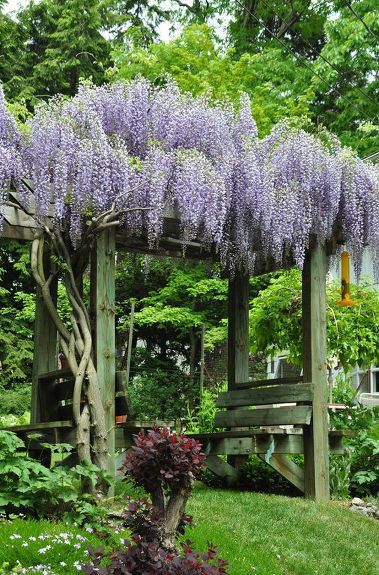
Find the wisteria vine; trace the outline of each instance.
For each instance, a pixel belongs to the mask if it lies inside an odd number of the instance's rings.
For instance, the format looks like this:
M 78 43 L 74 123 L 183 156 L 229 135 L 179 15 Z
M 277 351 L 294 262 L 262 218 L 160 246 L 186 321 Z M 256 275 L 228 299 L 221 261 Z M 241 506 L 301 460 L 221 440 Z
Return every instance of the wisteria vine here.
M 4 95 L 0 84 L 0 235 L 2 230 L 3 220 L 3 210 L 7 199 L 10 182 L 13 180 L 16 185 L 20 185 L 21 177 L 27 173 L 27 169 L 24 164 L 25 154 L 25 150 L 24 143 L 14 118 L 6 108 Z
M 379 265 L 379 202 L 378 169 L 362 160 L 330 138 L 327 142 L 304 131 L 280 124 L 265 138 L 259 140 L 247 97 L 242 97 L 238 112 L 229 103 L 212 104 L 205 97 L 197 98 L 181 93 L 174 82 L 158 89 L 145 79 L 98 87 L 83 84 L 75 97 L 69 100 L 58 97 L 38 107 L 30 124 L 30 135 L 23 141 L 12 116 L 6 110 L 3 95 L 0 91 L 0 213 L 11 178 L 18 182 L 22 173 L 34 181 L 37 216 L 47 216 L 52 196 L 56 222 L 68 233 L 74 248 L 79 245 L 86 227 L 86 221 L 111 208 L 150 208 L 143 211 L 125 211 L 120 223 L 126 234 L 139 234 L 146 229 L 151 245 L 158 243 L 163 230 L 163 210 L 173 206 L 179 213 L 183 238 L 189 240 L 196 238 L 217 250 L 224 266 L 232 270 L 253 265 L 256 255 L 273 260 L 278 266 L 290 257 L 301 268 L 312 235 L 326 241 L 339 229 L 359 268 L 364 246 L 370 245 L 375 263 Z

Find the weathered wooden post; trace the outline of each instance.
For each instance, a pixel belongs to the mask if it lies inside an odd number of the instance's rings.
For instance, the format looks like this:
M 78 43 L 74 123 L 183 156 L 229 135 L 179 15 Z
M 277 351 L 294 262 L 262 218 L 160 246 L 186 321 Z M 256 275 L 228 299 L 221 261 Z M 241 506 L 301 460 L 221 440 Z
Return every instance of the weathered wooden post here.
M 248 274 L 237 271 L 234 277 L 229 279 L 228 290 L 228 389 L 233 390 L 237 384 L 248 382 L 249 378 L 249 278 Z M 247 456 L 239 455 L 228 456 L 228 462 L 236 468 L 238 474 L 239 469 L 247 460 Z
M 232 390 L 237 383 L 244 383 L 248 381 L 249 377 L 249 276 L 241 272 L 236 272 L 235 278 L 229 279 L 228 300 L 228 389 Z
M 304 470 L 305 496 L 317 500 L 328 500 L 330 495 L 329 486 L 329 459 L 327 399 L 328 395 L 327 378 L 326 329 L 326 250 L 324 245 L 316 244 L 314 248 L 307 252 L 303 271 L 302 288 L 303 328 L 303 382 L 312 383 L 314 388 L 312 418 L 310 426 L 304 426 Z
M 108 459 L 108 470 L 114 477 L 115 471 L 115 462 L 114 458 L 115 450 L 115 233 L 113 229 L 102 231 L 98 238 L 92 254 L 91 263 L 91 307 L 95 328 L 94 339 L 95 359 L 102 401 L 104 409 L 107 432 L 109 458 Z
M 39 376 L 44 373 L 48 373 L 57 369 L 57 331 L 54 323 L 44 303 L 41 290 L 38 286 L 36 292 L 36 303 L 34 333 L 34 348 L 33 361 L 32 384 L 31 411 L 31 424 L 38 423 L 46 420 L 46 408 L 49 404 L 51 410 L 56 412 L 58 404 L 55 398 L 49 398 L 47 392 L 41 395 Z M 57 283 L 55 282 L 51 287 L 53 298 L 56 302 Z

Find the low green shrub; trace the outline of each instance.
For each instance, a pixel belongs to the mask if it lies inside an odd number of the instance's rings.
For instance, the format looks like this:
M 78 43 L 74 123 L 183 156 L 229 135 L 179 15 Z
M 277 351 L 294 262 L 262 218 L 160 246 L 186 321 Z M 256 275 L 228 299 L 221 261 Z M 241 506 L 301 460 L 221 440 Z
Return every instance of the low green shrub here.
M 44 517 L 57 519 L 65 516 L 83 524 L 90 523 L 99 523 L 102 511 L 95 503 L 92 497 L 81 493 L 81 487 L 84 481 L 89 482 L 95 485 L 98 480 L 99 473 L 103 474 L 109 483 L 111 478 L 92 464 L 81 463 L 69 469 L 62 466 L 56 466 L 50 469 L 30 457 L 26 450 L 24 442 L 13 433 L 5 430 L 0 430 L 0 511 L 9 516 L 15 513 L 27 513 L 29 517 Z M 51 446 L 47 444 L 41 444 L 47 449 L 59 450 L 70 449 L 72 446 Z
M 225 386 L 212 390 L 204 389 L 202 399 L 200 405 L 193 409 L 188 409 L 187 416 L 184 423 L 185 423 L 186 432 L 191 433 L 207 433 L 216 431 L 215 424 L 215 417 L 217 410 L 216 404 L 217 398 L 220 392 L 227 388 L 225 383 Z
M 132 376 L 128 387 L 134 415 L 138 419 L 173 421 L 179 419 L 185 419 L 186 415 L 187 405 L 195 405 L 199 392 L 198 383 L 182 372 L 180 368 L 172 362 L 164 362 L 158 358 L 146 356 L 145 350 L 139 350 L 135 355 L 134 367 L 132 371 Z
M 30 423 L 30 412 L 26 411 L 23 414 L 19 415 L 9 414 L 0 416 L 0 428 L 13 427 L 11 426 L 21 425 L 25 425 Z
M 331 424 L 335 429 L 348 430 L 353 430 L 356 436 L 349 438 L 345 438 L 345 444 L 351 452 L 349 464 L 350 466 L 350 479 L 349 490 L 351 495 L 368 496 L 376 496 L 379 491 L 379 407 L 370 409 L 360 406 L 353 406 L 336 414 L 331 414 Z
M 0 411 L 1 416 L 7 415 L 22 416 L 25 411 L 25 406 L 30 406 L 31 402 L 31 383 L 20 383 L 10 388 L 4 388 L 0 385 L 0 394 L 1 398 Z
M 330 462 L 330 491 L 332 499 L 345 499 L 349 498 L 350 494 L 351 466 L 352 453 L 351 450 L 347 450 L 343 455 L 331 455 L 329 460 Z

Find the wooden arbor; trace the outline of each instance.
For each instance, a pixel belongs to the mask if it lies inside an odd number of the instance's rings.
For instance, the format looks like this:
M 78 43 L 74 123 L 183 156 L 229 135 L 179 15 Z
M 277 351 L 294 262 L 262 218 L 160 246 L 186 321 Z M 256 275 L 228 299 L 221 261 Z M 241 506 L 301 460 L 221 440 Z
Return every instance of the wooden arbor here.
M 328 434 L 326 367 L 326 307 L 325 300 L 326 246 L 315 243 L 307 254 L 303 274 L 303 325 L 304 341 L 302 381 L 271 380 L 256 382 L 250 381 L 248 372 L 249 342 L 248 299 L 249 277 L 241 273 L 229 280 L 228 392 L 220 397 L 218 405 L 228 410 L 217 415 L 216 424 L 230 430 L 199 436 L 204 443 L 209 467 L 217 473 L 233 478 L 237 475 L 240 458 L 251 453 L 256 453 L 301 489 L 308 498 L 329 499 L 329 476 L 328 469 L 329 445 L 333 452 L 342 453 L 341 439 L 338 434 Z M 99 376 L 101 396 L 106 417 L 109 452 L 109 469 L 114 472 L 114 452 L 116 447 L 127 447 L 131 431 L 139 427 L 137 423 L 115 426 L 115 317 L 114 304 L 115 248 L 161 255 L 182 256 L 183 243 L 180 238 L 179 220 L 174 213 L 165 213 L 164 230 L 159 249 L 149 250 L 146 236 L 135 238 L 115 234 L 114 230 L 104 230 L 98 238 L 91 259 L 91 311 L 94 328 L 95 362 Z M 41 298 L 38 294 L 36 312 L 31 425 L 14 428 L 20 433 L 42 428 L 53 441 L 70 441 L 72 436 L 72 422 L 68 414 L 63 418 L 61 387 L 63 372 L 57 372 L 57 341 L 55 328 Z M 13 204 L 6 207 L 3 237 L 32 240 L 36 226 L 31 207 L 24 211 L 21 198 L 16 192 L 10 195 Z M 205 252 L 199 242 L 186 242 L 186 256 L 194 258 L 214 257 L 213 253 Z M 304 453 L 304 471 L 296 466 L 285 454 Z M 256 273 L 273 270 L 269 262 L 259 262 Z M 227 464 L 217 456 L 223 453 L 234 457 Z M 297 427 L 283 430 L 282 425 Z M 273 404 L 281 404 L 287 407 L 274 407 Z M 245 408 L 251 406 L 260 407 L 253 410 Z M 20 205 L 20 211 L 13 206 Z
M 218 406 L 228 409 L 216 415 L 216 425 L 231 430 L 210 436 L 204 434 L 198 437 L 208 444 L 208 465 L 216 471 L 232 480 L 238 476 L 239 456 L 255 453 L 288 479 L 309 498 L 324 500 L 329 499 L 329 441 L 331 450 L 336 453 L 343 453 L 340 433 L 328 432 L 326 369 L 326 298 L 325 289 L 326 267 L 326 247 L 316 243 L 307 254 L 302 276 L 303 294 L 303 378 L 255 381 L 249 381 L 248 374 L 249 341 L 248 304 L 248 277 L 241 274 L 229 282 L 228 392 L 219 397 Z M 286 456 L 292 453 L 304 453 L 304 471 Z M 231 461 L 234 465 L 227 464 L 218 458 L 220 452 L 235 456 Z M 260 426 L 260 430 L 250 431 L 250 426 Z M 253 410 L 245 407 L 259 407 Z M 279 403 L 282 407 L 273 407 Z M 285 429 L 289 425 L 296 427 Z

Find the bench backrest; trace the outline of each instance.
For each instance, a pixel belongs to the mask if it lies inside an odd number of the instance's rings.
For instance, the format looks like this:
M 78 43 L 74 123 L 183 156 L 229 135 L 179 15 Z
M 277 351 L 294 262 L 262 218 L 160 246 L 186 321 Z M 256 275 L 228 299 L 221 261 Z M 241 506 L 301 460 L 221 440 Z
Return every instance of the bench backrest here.
M 42 374 L 38 377 L 41 422 L 64 421 L 72 419 L 72 402 L 74 383 L 74 377 L 69 369 L 61 369 L 50 373 Z M 132 416 L 132 408 L 128 391 L 126 386 L 125 379 L 126 372 L 122 371 L 116 372 L 115 389 L 115 416 L 126 415 L 129 420 Z
M 217 403 L 218 407 L 227 409 L 216 414 L 215 423 L 217 427 L 224 427 L 228 428 L 237 427 L 291 425 L 309 425 L 312 417 L 313 384 L 309 383 L 288 383 L 288 379 L 284 380 L 262 380 L 258 382 L 250 382 L 238 384 L 238 388 L 220 394 Z M 272 406 L 280 404 L 277 408 Z M 250 409 L 254 406 L 258 409 Z

